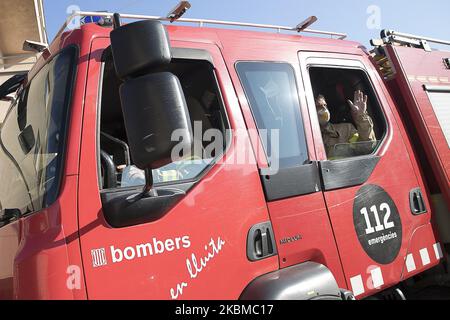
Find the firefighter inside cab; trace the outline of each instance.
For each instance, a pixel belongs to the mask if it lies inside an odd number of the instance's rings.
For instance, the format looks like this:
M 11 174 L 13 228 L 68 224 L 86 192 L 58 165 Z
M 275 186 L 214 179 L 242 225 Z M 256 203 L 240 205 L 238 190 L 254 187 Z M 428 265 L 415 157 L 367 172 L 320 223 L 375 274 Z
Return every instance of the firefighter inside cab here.
M 346 121 L 345 117 L 342 117 L 339 122 L 335 124 L 331 123 L 331 115 L 326 98 L 323 94 L 319 94 L 316 98 L 316 108 L 321 128 L 322 136 L 328 157 L 336 159 L 337 158 L 361 155 L 372 152 L 374 146 L 373 145 L 377 140 L 374 130 L 374 126 L 373 121 L 367 111 L 368 96 L 364 94 L 361 90 L 354 91 L 354 101 L 348 100 L 347 101 L 354 124 Z M 342 89 L 337 91 L 342 93 Z

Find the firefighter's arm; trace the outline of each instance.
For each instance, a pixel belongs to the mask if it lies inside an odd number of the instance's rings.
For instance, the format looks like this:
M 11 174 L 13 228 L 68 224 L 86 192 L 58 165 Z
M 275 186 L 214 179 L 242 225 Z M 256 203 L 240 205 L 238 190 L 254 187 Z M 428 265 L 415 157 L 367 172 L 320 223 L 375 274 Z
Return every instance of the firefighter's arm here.
M 377 139 L 374 130 L 374 126 L 373 121 L 370 116 L 366 113 L 367 114 L 359 115 L 354 117 L 354 120 L 356 124 L 359 136 L 359 142 L 372 141 L 376 141 Z
M 376 136 L 374 130 L 374 125 L 373 121 L 367 112 L 367 105 L 368 99 L 367 95 L 364 95 L 362 91 L 356 91 L 355 94 L 354 101 L 347 100 L 352 112 L 353 119 L 357 127 L 359 137 L 358 142 L 372 141 L 377 141 Z

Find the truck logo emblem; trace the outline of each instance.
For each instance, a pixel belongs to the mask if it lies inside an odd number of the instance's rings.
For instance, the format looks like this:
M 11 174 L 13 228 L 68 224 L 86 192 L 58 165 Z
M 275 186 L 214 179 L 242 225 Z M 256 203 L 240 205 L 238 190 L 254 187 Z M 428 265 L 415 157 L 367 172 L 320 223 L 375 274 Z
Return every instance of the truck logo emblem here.
M 388 193 L 378 185 L 368 185 L 361 188 L 358 192 L 356 196 L 353 208 L 353 218 L 356 234 L 360 243 L 364 250 L 370 258 L 380 264 L 387 265 L 393 262 L 397 257 L 400 251 L 402 243 L 402 224 L 400 215 L 395 203 Z
M 91 250 L 91 254 L 92 258 L 93 266 L 95 268 L 107 265 L 106 252 L 104 248 L 100 248 L 102 249 L 95 249 Z
M 280 240 L 280 244 L 283 245 L 294 242 L 304 239 L 303 238 L 301 235 L 296 235 L 292 237 L 287 237 Z

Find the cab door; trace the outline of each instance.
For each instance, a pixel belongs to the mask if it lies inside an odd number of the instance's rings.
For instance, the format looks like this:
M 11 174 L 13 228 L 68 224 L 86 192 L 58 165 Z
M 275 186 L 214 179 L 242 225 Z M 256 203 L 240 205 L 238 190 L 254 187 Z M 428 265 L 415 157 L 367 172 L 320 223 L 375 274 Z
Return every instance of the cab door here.
M 349 54 L 337 54 L 306 52 L 300 52 L 299 57 L 311 120 L 311 124 L 322 177 L 323 194 L 339 251 L 348 287 L 359 299 L 376 293 L 437 264 L 442 256 L 439 245 L 430 223 L 431 212 L 422 179 L 408 139 L 392 100 L 388 95 L 382 81 L 365 56 Z M 347 88 L 347 99 L 353 99 L 350 74 L 358 75 L 360 79 L 359 84 L 353 90 L 362 90 L 369 96 L 368 111 L 374 122 L 378 142 L 373 143 L 370 151 L 362 154 L 338 153 L 331 156 L 325 150 L 315 105 L 315 98 L 319 93 L 329 96 L 331 101 L 339 82 Z M 337 106 L 329 106 L 331 113 L 339 111 Z M 348 145 L 348 150 L 354 151 L 355 145 Z M 336 98 L 333 103 L 338 104 Z
M 237 151 L 235 134 L 231 135 L 224 155 L 215 159 L 198 175 L 192 179 L 175 182 L 166 181 L 163 186 L 181 190 L 185 194 L 178 203 L 161 217 L 151 222 L 122 228 L 115 228 L 108 224 L 101 199 L 116 192 L 140 193 L 142 186 L 109 189 L 101 187 L 100 150 L 100 97 L 107 97 L 118 93 L 111 92 L 101 95 L 103 80 L 106 76 L 106 68 L 102 60 L 103 50 L 109 46 L 109 38 L 96 38 L 92 43 L 83 127 L 78 195 L 79 229 L 88 297 L 92 299 L 237 299 L 245 288 L 254 278 L 278 269 L 278 260 L 274 255 L 252 263 L 247 256 L 247 236 L 252 226 L 270 221 L 267 211 L 255 161 L 238 164 L 234 161 Z M 209 63 L 219 91 L 219 97 L 225 113 L 223 118 L 231 129 L 241 129 L 242 146 L 249 145 L 243 120 L 240 116 L 237 100 L 218 47 L 212 45 L 172 40 L 172 49 L 194 49 L 177 51 L 185 54 L 183 62 L 193 59 L 205 59 L 204 63 Z M 104 102 L 103 108 L 113 107 Z
M 325 266 L 333 275 L 340 288 L 346 287 L 339 256 L 322 191 L 319 171 L 306 101 L 299 68 L 296 42 L 250 38 L 244 38 L 237 42 L 233 38 L 221 37 L 224 46 L 223 53 L 240 102 L 242 111 L 249 131 L 253 148 L 258 164 L 260 176 L 260 182 L 263 187 L 277 246 L 280 268 L 287 268 L 307 262 L 314 262 Z

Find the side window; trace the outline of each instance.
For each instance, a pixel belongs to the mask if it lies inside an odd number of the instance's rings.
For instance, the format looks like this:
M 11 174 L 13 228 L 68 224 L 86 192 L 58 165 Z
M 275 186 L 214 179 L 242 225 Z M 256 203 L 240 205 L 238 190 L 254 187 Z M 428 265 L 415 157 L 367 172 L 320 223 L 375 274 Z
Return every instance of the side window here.
M 170 71 L 178 77 L 182 86 L 188 108 L 194 135 L 194 146 L 191 154 L 182 161 L 173 162 L 161 168 L 152 171 L 153 180 L 156 185 L 194 181 L 223 154 L 226 146 L 226 132 L 228 128 L 228 123 L 213 67 L 208 61 L 173 59 L 169 66 L 165 67 L 161 71 Z M 109 189 L 141 186 L 145 184 L 145 173 L 133 165 L 133 160 L 130 156 L 120 101 L 119 90 L 121 82 L 116 75 L 112 59 L 108 59 L 104 64 L 103 80 L 101 97 L 100 138 L 99 150 L 100 184 L 101 189 Z
M 0 185 L 0 215 L 4 214 L 5 210 L 15 210 L 25 214 L 46 208 L 55 202 L 58 196 L 62 173 L 64 156 L 64 145 L 67 127 L 68 113 L 76 65 L 77 49 L 73 47 L 68 47 L 52 59 L 48 64 L 44 66 L 19 94 L 17 101 L 11 107 L 2 126 L 0 134 L 0 175 L 3 181 Z
M 293 67 L 286 63 L 252 62 L 239 62 L 236 66 L 238 74 L 242 83 L 265 148 L 268 159 L 273 170 L 273 164 L 279 161 L 279 168 L 289 168 L 308 163 L 308 153 L 303 123 L 301 114 L 298 91 Z
M 309 71 L 312 86 L 325 149 L 329 160 L 336 160 L 373 154 L 386 134 L 386 122 L 371 84 L 365 72 L 361 70 L 325 67 L 310 67 Z

